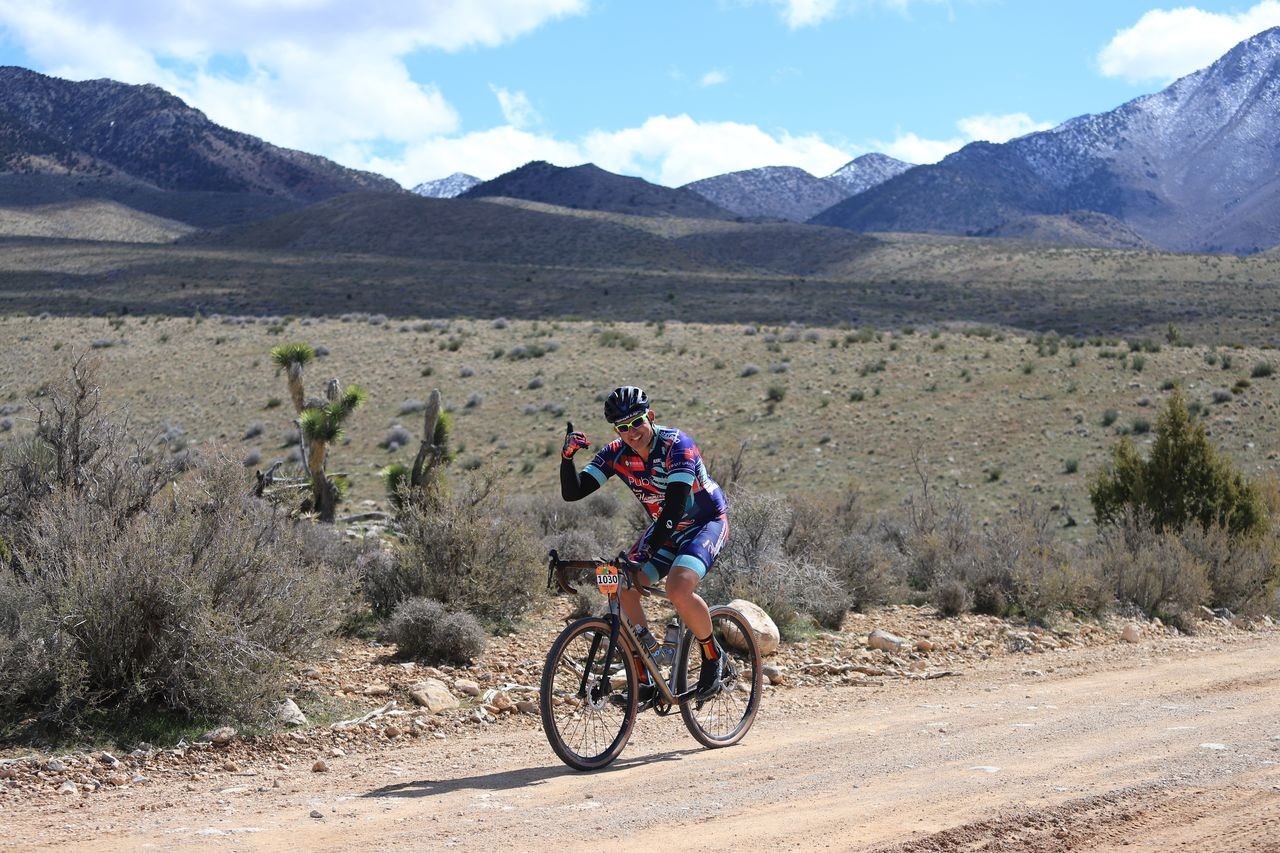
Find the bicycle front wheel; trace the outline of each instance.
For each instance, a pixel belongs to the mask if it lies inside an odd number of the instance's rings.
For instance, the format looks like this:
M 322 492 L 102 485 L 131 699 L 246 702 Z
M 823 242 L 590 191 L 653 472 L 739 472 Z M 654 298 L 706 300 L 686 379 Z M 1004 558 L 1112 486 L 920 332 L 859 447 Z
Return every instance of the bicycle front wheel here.
M 713 633 L 725 655 L 722 687 L 719 693 L 704 702 L 693 698 L 680 705 L 680 713 L 691 735 L 707 748 L 718 748 L 735 744 L 743 738 L 750 728 L 758 711 L 762 689 L 762 665 L 755 636 L 748 622 L 738 611 L 723 605 L 710 608 Z M 685 631 L 677 656 L 676 684 L 678 693 L 697 684 L 702 662 L 699 644 L 690 631 Z
M 636 689 L 637 681 L 634 660 L 620 641 L 610 661 L 606 661 L 611 627 L 607 620 L 589 616 L 568 625 L 552 645 L 542 674 L 539 704 L 544 731 L 554 752 L 567 766 L 584 771 L 602 768 L 612 762 L 625 746 L 632 732 L 637 714 Z

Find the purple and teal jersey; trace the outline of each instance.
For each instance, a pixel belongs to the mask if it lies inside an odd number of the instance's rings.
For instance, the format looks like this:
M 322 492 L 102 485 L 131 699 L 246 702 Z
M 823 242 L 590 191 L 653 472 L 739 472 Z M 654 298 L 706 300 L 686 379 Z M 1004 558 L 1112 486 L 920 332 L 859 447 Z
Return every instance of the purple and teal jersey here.
M 641 502 L 652 519 L 657 519 L 661 512 L 668 483 L 689 483 L 690 493 L 683 516 L 676 526 L 676 531 L 715 519 L 725 514 L 727 505 L 720 487 L 707 473 L 700 452 L 690 437 L 678 429 L 653 425 L 655 437 L 648 459 L 643 459 L 618 438 L 601 449 L 583 471 L 603 485 L 609 477 L 617 475 L 628 486 Z

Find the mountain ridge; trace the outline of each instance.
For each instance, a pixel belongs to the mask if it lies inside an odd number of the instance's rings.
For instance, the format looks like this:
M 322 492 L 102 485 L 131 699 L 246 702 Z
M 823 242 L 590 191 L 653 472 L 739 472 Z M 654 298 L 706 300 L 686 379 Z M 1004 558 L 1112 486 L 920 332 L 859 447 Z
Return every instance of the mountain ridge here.
M 1270 141 L 1280 134 L 1280 28 L 1273 28 L 1242 41 L 1214 63 L 1175 81 L 1163 90 L 1135 98 L 1108 112 L 1075 117 L 1049 130 L 1034 133 L 1003 143 L 972 143 L 933 165 L 917 167 L 811 218 L 809 222 L 867 231 L 916 231 L 958 234 L 994 233 L 1007 222 L 1026 216 L 1058 216 L 1082 209 L 1116 218 L 1151 245 L 1175 251 L 1224 251 L 1247 254 L 1280 243 L 1280 153 Z

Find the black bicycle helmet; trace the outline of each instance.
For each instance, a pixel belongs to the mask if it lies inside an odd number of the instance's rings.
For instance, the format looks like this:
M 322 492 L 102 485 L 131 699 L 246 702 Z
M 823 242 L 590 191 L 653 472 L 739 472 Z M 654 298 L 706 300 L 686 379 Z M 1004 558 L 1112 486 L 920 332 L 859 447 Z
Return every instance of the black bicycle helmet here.
M 612 391 L 607 398 L 604 405 L 604 413 L 606 420 L 612 423 L 617 423 L 648 411 L 649 407 L 649 400 L 644 390 L 635 386 L 621 386 Z

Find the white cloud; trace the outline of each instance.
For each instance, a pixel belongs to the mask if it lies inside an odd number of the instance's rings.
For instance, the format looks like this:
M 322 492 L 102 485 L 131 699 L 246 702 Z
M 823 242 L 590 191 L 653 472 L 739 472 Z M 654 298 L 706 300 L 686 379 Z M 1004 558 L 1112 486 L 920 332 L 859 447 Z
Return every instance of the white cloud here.
M 1037 122 L 1025 113 L 1015 113 L 1002 115 L 983 114 L 960 119 L 956 126 L 967 136 L 969 141 L 1003 142 L 1036 131 L 1046 130 L 1052 127 L 1051 123 Z
M 905 16 L 909 14 L 911 5 L 941 5 L 950 7 L 954 0 L 769 0 L 774 5 L 780 7 L 782 15 L 789 28 L 794 30 L 818 25 L 837 16 L 843 11 L 852 11 L 879 6 L 887 8 Z
M 218 3 L 133 0 L 112 3 L 101 0 L 0 0 L 0 31 L 28 54 L 42 71 L 73 79 L 108 77 L 130 83 L 154 83 L 178 95 L 217 122 L 286 145 L 336 157 L 335 152 L 370 149 L 379 144 L 408 144 L 427 136 L 456 132 L 459 117 L 436 85 L 413 81 L 403 57 L 422 48 L 449 51 L 508 42 L 555 18 L 584 12 L 589 0 L 222 0 Z M 536 113 L 521 92 L 502 105 L 512 126 L 536 122 Z
M 1052 127 L 1051 123 L 1037 122 L 1023 112 L 1003 115 L 985 114 L 962 118 L 955 123 L 961 134 L 943 139 L 930 139 L 922 137 L 913 132 L 901 133 L 892 141 L 876 143 L 873 148 L 896 158 L 915 164 L 933 163 L 973 141 L 1004 142 L 1013 138 Z
M 1122 78 L 1132 83 L 1152 81 L 1167 82 L 1209 65 L 1236 44 L 1263 30 L 1280 25 L 1280 1 L 1264 0 L 1247 10 L 1237 13 L 1211 13 L 1192 6 L 1167 10 L 1159 9 L 1148 11 L 1132 27 L 1119 31 L 1098 55 L 1099 68 L 1105 76 Z
M 699 85 L 703 87 L 710 87 L 726 83 L 729 79 L 728 75 L 720 69 L 712 69 L 704 74 L 699 81 Z
M 755 126 L 729 122 L 699 122 L 686 115 L 651 117 L 638 127 L 595 131 L 579 140 L 562 140 L 509 126 L 454 136 L 440 136 L 411 145 L 395 156 L 373 156 L 366 150 L 350 150 L 347 161 L 389 176 L 408 186 L 463 170 L 485 180 L 536 159 L 547 160 L 562 167 L 591 162 L 616 173 L 638 176 L 671 187 L 730 171 L 770 165 L 793 165 L 823 176 L 852 159 L 852 155 L 814 136 L 772 135 Z
M 409 187 L 421 182 L 447 176 L 455 172 L 464 172 L 487 180 L 533 160 L 546 160 L 560 166 L 577 165 L 587 161 L 579 145 L 507 126 L 467 134 L 429 138 L 407 146 L 394 157 L 374 156 L 363 150 L 352 150 L 344 161 L 388 176 Z
M 798 29 L 803 27 L 816 25 L 834 16 L 838 10 L 840 0 L 780 0 L 783 10 L 784 18 L 791 29 Z
M 541 118 L 524 92 L 512 92 L 504 88 L 491 85 L 491 89 L 497 98 L 504 118 L 508 125 L 518 129 L 524 129 L 541 123 Z
M 610 171 L 641 176 L 667 186 L 675 186 L 726 172 L 771 165 L 797 166 L 818 175 L 827 174 L 852 159 L 849 155 L 814 135 L 795 136 L 785 133 L 775 136 L 754 125 L 731 122 L 699 122 L 687 115 L 651 117 L 638 127 L 614 131 L 594 131 L 581 144 L 586 158 Z

